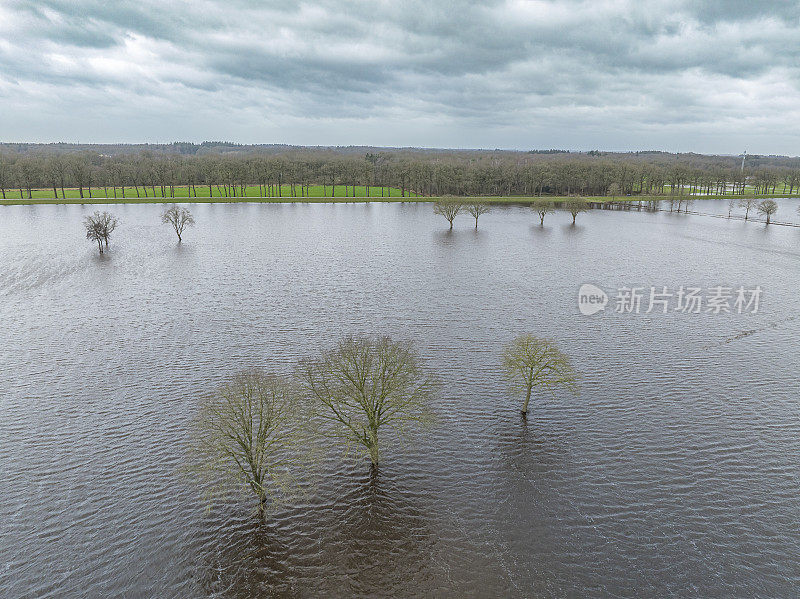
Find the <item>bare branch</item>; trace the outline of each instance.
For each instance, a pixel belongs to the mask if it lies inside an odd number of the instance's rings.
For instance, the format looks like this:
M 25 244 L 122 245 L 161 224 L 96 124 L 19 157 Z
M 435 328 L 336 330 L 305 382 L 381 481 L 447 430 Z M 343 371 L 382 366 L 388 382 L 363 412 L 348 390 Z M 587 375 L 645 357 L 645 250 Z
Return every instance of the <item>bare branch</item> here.
M 311 397 L 322 406 L 321 415 L 335 425 L 329 433 L 343 439 L 349 444 L 361 447 L 370 457 L 373 466 L 377 466 L 379 459 L 379 429 L 384 426 L 391 426 L 403 432 L 405 424 L 430 421 L 429 404 L 435 385 L 424 370 L 418 356 L 410 344 L 393 341 L 387 337 L 373 339 L 348 337 L 340 342 L 337 347 L 317 358 L 304 360 L 300 366 L 300 374 Z
M 553 394 L 558 387 L 577 393 L 577 375 L 568 356 L 561 351 L 553 340 L 536 337 L 532 335 L 523 335 L 514 339 L 504 350 L 502 364 L 512 388 L 525 396 L 522 411 L 523 415 L 527 414 L 529 401 L 534 388 L 541 388 Z

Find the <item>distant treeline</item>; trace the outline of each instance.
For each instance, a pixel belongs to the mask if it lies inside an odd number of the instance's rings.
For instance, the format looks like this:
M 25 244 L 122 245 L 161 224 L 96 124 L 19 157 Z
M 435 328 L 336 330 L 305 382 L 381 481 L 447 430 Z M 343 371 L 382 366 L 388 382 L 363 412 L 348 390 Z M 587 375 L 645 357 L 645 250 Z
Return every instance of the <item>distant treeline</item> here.
M 654 152 L 623 153 L 541 151 L 525 152 L 465 150 L 439 150 L 348 148 L 298 148 L 287 146 L 241 146 L 219 142 L 200 144 L 174 144 L 163 146 L 110 146 L 107 154 L 100 145 L 88 150 L 66 144 L 0 144 L 0 190 L 4 199 L 10 192 L 29 198 L 33 189 L 51 189 L 54 197 L 64 197 L 64 188 L 78 188 L 81 198 L 93 188 L 137 194 L 175 197 L 175 187 L 189 187 L 189 196 L 243 196 L 247 187 L 257 187 L 262 196 L 308 197 L 311 186 L 336 187 L 354 188 L 361 185 L 369 189 L 399 189 L 401 195 L 452 196 L 570 196 L 699 194 L 794 193 L 800 190 L 800 160 L 783 157 L 748 156 L 743 171 L 740 157 Z

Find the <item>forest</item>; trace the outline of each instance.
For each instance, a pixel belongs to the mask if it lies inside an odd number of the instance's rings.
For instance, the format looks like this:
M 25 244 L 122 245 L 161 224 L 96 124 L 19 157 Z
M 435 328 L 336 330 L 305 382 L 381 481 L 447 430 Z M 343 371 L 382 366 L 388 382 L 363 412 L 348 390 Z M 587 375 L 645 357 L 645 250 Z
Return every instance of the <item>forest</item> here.
M 683 194 L 713 196 L 736 195 L 790 195 L 800 192 L 800 159 L 772 156 L 717 156 L 656 152 L 607 153 L 603 152 L 468 150 L 438 150 L 358 147 L 340 148 L 278 146 L 246 146 L 216 142 L 197 144 L 136 145 L 0 144 L 0 192 L 3 198 L 66 198 L 70 189 L 80 198 L 89 197 L 102 188 L 104 197 L 119 199 L 129 197 L 329 197 L 358 195 L 367 197 L 518 196 L 653 196 Z

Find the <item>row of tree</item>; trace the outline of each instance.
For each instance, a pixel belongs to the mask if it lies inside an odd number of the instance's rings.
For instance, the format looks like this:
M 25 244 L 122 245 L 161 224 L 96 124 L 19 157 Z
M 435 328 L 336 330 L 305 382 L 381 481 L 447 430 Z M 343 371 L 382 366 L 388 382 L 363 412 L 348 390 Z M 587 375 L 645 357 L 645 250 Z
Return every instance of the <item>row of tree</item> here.
M 332 440 L 369 458 L 372 470 L 376 471 L 382 455 L 384 433 L 390 429 L 402 436 L 413 426 L 431 424 L 434 420 L 433 402 L 440 386 L 411 343 L 395 341 L 388 337 L 372 338 L 347 338 L 341 340 L 333 349 L 299 362 L 293 377 L 283 376 L 259 370 L 239 373 L 213 393 L 201 399 L 191 445 L 194 471 L 212 492 L 242 491 L 256 498 L 259 516 L 263 517 L 270 502 L 291 491 L 298 479 L 310 469 L 326 440 Z M 577 375 L 568 356 L 551 340 L 524 334 L 514 340 L 503 351 L 501 367 L 514 391 L 522 397 L 522 415 L 526 418 L 532 394 L 536 391 L 553 395 L 558 389 L 577 392 Z
M 107 211 L 97 212 L 84 218 L 84 226 L 87 239 L 97 243 L 101 254 L 108 248 L 110 237 L 119 224 L 118 218 Z M 478 228 L 479 217 L 491 211 L 490 205 L 479 202 L 462 202 L 455 199 L 434 202 L 434 213 L 443 216 L 448 222 L 452 231 L 453 222 L 457 215 L 465 211 L 475 219 L 475 229 Z M 736 205 L 745 210 L 744 220 L 748 220 L 750 214 L 753 210 L 766 218 L 767 226 L 778 209 L 778 204 L 773 199 L 760 200 L 750 198 L 738 199 L 733 199 L 729 202 L 728 217 L 730 218 L 733 210 Z M 180 243 L 185 229 L 194 225 L 195 221 L 190 211 L 182 206 L 173 205 L 162 212 L 161 219 L 162 223 L 170 225 L 174 230 Z M 574 197 L 560 203 L 561 207 L 571 214 L 574 225 L 578 214 L 589 210 L 591 205 L 585 198 Z M 540 224 L 544 225 L 545 216 L 555 212 L 556 202 L 545 199 L 538 199 L 530 203 L 531 207 L 540 218 Z M 670 201 L 670 212 L 676 205 L 678 213 L 682 208 L 687 212 L 692 200 Z M 658 201 L 650 200 L 647 204 L 650 209 L 658 210 Z
M 382 197 L 397 188 L 403 197 L 417 194 L 428 196 L 561 196 L 734 194 L 745 195 L 747 191 L 763 194 L 800 192 L 800 168 L 781 166 L 740 169 L 725 159 L 700 161 L 678 158 L 669 162 L 659 155 L 630 157 L 559 154 L 546 155 L 513 153 L 487 154 L 394 153 L 382 152 L 353 155 L 308 151 L 281 155 L 250 153 L 195 155 L 144 152 L 136 154 L 107 156 L 88 152 L 44 154 L 22 154 L 0 153 L 0 194 L 5 199 L 15 192 L 22 198 L 31 198 L 33 189 L 49 189 L 54 198 L 65 198 L 65 189 L 77 189 L 81 199 L 99 188 L 108 198 L 143 197 L 176 197 L 176 188 L 186 188 L 190 197 L 255 197 L 308 197 L 312 186 L 321 186 L 324 196 L 336 194 L 336 187 L 344 188 L 345 195 L 355 195 L 355 187 L 364 188 L 367 197 Z
M 469 213 L 475 220 L 475 229 L 477 229 L 480 216 L 490 212 L 491 208 L 489 204 L 478 202 L 464 202 L 452 198 L 434 202 L 434 213 L 442 216 L 448 221 L 450 229 L 453 230 L 453 222 L 457 215 L 465 211 Z M 577 215 L 588 211 L 592 205 L 587 199 L 580 197 L 573 197 L 564 201 L 558 202 L 542 198 L 531 201 L 530 206 L 540 218 L 540 224 L 543 225 L 546 216 L 555 212 L 558 205 L 572 215 L 572 225 L 576 224 Z M 778 205 L 776 201 L 771 199 L 760 200 L 753 198 L 744 198 L 740 199 L 732 198 L 728 206 L 728 218 L 732 216 L 733 209 L 737 206 L 745 210 L 744 220 L 748 220 L 751 212 L 755 211 L 760 215 L 766 218 L 766 225 L 770 224 L 772 216 L 778 211 Z M 669 211 L 688 212 L 694 201 L 690 198 L 676 198 L 669 201 Z M 660 210 L 660 200 L 646 200 L 644 207 L 649 210 Z M 800 205 L 797 212 L 800 213 Z
M 490 212 L 491 208 L 489 204 L 478 202 L 462 202 L 457 199 L 448 199 L 434 202 L 434 213 L 442 216 L 448 221 L 451 231 L 453 227 L 453 221 L 459 213 L 466 211 L 475 219 L 475 228 L 477 230 L 480 216 Z M 583 197 L 574 197 L 560 203 L 561 206 L 571 214 L 573 224 L 575 224 L 577 215 L 590 209 L 590 203 Z M 536 211 L 540 218 L 540 224 L 544 224 L 545 215 L 555 212 L 556 202 L 545 199 L 539 199 L 531 202 L 531 208 Z
M 737 206 L 745 210 L 744 220 L 748 220 L 750 213 L 754 210 L 760 215 L 766 217 L 766 224 L 769 225 L 772 217 L 778 210 L 778 204 L 773 200 L 769 199 L 758 201 L 760 200 L 749 198 L 744 198 L 737 201 L 733 199 L 729 202 L 728 209 L 728 216 L 730 219 L 734 207 Z M 800 213 L 800 205 L 797 212 Z

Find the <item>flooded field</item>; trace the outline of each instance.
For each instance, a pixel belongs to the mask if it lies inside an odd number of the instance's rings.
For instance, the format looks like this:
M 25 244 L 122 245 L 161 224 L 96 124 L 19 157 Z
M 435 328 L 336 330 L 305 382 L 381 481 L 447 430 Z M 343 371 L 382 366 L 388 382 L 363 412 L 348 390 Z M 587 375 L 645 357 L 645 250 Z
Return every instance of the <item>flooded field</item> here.
M 596 210 L 579 216 L 575 228 L 564 212 L 548 216 L 543 229 L 527 207 L 496 207 L 479 224 L 459 215 L 454 230 L 426 204 L 216 204 L 192 206 L 197 224 L 178 246 L 173 232 L 159 223 L 160 205 L 112 205 L 121 223 L 105 256 L 83 238 L 81 218 L 95 206 L 0 206 L 0 595 L 11 597 L 138 596 L 369 596 L 796 596 L 800 587 L 800 418 L 799 374 L 800 229 L 681 214 Z M 412 340 L 442 383 L 434 426 L 386 449 L 378 478 L 370 479 L 368 463 L 330 453 L 309 496 L 276 509 L 262 526 L 245 500 L 206 508 L 198 489 L 183 472 L 187 434 L 199 398 L 237 370 L 257 366 L 290 373 L 297 359 L 330 347 L 345 334 L 384 334 Z M 554 337 L 582 374 L 580 396 L 535 397 L 526 423 L 499 370 L 502 346 L 521 332 Z M 763 288 L 758 312 L 724 314 L 646 311 L 651 287 L 676 291 L 682 286 Z M 605 311 L 588 317 L 578 313 L 577 292 L 584 282 L 603 288 L 611 298 Z M 616 313 L 615 296 L 623 286 L 647 289 L 640 313 Z M 725 215 L 728 203 L 710 201 L 704 211 Z M 797 201 L 781 200 L 781 213 L 794 214 Z

